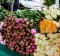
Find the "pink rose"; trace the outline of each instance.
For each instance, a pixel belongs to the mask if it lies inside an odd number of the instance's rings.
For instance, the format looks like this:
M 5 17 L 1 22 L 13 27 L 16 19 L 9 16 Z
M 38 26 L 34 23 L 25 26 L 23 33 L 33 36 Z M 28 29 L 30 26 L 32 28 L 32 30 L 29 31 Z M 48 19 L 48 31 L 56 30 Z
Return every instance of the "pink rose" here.
M 20 18 L 16 20 L 16 23 L 18 23 L 22 21 L 24 19 Z
M 31 32 L 31 34 L 34 34 L 32 35 L 36 34 L 36 30 L 34 29 L 32 29 Z

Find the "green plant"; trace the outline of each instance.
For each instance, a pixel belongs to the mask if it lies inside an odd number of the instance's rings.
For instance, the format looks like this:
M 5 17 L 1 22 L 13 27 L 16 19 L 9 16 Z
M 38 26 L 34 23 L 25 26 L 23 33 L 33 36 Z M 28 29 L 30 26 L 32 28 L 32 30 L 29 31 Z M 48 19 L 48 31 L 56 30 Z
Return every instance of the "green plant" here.
M 0 7 L 0 21 L 2 21 L 7 18 L 8 14 L 8 11 L 6 10 L 2 7 Z
M 45 0 L 43 4 L 47 6 L 52 6 L 50 5 L 55 4 L 55 0 Z

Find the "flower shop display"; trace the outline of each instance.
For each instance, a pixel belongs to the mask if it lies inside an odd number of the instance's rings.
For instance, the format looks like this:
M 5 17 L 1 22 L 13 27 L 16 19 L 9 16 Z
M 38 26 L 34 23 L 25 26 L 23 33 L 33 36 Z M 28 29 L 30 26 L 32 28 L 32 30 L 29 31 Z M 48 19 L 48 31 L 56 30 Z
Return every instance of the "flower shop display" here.
M 24 10 L 20 10 L 12 13 L 12 15 L 8 15 L 7 19 L 5 18 L 3 22 L 0 22 L 0 43 L 7 46 L 7 47 L 13 51 L 17 52 L 23 56 L 60 56 L 60 11 L 59 7 L 58 9 L 56 5 L 52 5 L 52 6 L 45 8 L 44 7 L 42 11 L 36 10 L 27 10 L 29 9 Z
M 7 45 L 9 49 L 10 49 L 19 53 L 23 56 L 27 56 L 28 55 L 33 56 L 33 52 L 36 51 L 34 49 L 36 48 L 35 41 L 34 34 L 36 34 L 36 30 L 32 28 L 33 25 L 32 20 L 28 21 L 25 19 L 20 18 L 18 19 L 15 17 L 8 16 L 7 22 L 5 19 L 3 27 L 2 34 L 3 38 L 2 36 L 3 41 L 5 41 L 5 45 Z

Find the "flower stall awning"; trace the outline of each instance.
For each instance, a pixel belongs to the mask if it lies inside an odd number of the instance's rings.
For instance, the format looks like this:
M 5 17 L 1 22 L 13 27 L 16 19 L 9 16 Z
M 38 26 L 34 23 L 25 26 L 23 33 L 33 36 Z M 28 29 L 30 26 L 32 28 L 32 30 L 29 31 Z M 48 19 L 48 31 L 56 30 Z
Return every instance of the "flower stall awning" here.
M 43 5 L 41 0 L 41 2 L 35 1 L 28 1 L 20 0 L 19 3 L 20 3 L 24 6 L 30 8 L 34 8 L 32 9 L 40 7 L 39 8 L 41 9 L 42 4 Z

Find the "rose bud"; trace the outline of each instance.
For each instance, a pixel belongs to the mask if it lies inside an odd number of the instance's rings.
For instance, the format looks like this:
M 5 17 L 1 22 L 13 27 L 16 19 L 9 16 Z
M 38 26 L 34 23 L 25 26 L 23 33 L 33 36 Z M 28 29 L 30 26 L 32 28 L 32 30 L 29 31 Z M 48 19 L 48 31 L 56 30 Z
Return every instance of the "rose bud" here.
M 13 27 L 15 24 L 16 23 L 12 23 Z
M 12 43 L 13 45 L 17 43 L 15 42 Z
M 32 31 L 28 30 L 29 33 Z
M 25 56 L 25 55 L 24 51 L 22 55 Z
M 31 51 L 27 50 L 26 50 L 27 53 Z
M 20 30 L 24 29 L 22 28 L 24 27 L 20 26 Z
M 9 14 L 8 16 L 8 20 L 11 20 L 11 16 Z
M 27 25 L 29 25 L 29 22 L 26 22 Z
M 6 27 L 7 25 L 8 24 L 4 24 L 3 27 Z
M 10 38 L 10 36 L 7 37 Z
M 35 49 L 35 46 L 32 46 L 32 49 Z
M 23 54 L 22 50 L 21 52 L 20 50 L 20 54 Z
M 13 22 L 16 18 L 16 17 L 15 15 L 12 19 Z
M 32 25 L 34 24 L 29 24 L 30 27 L 34 26 Z
M 11 26 L 8 26 L 8 29 L 11 29 Z
M 8 37 L 10 34 L 11 33 L 7 33 Z
M 22 33 L 19 35 L 23 36 L 25 34 Z
M 16 33 L 14 33 L 14 36 L 18 36 L 18 34 Z
M 34 21 L 31 19 L 30 22 L 31 23 Z
M 33 44 L 34 43 L 30 43 L 31 47 Z
M 28 53 L 27 51 L 26 56 L 29 56 L 29 52 Z
M 17 26 L 16 29 L 17 31 L 19 28 L 19 26 Z
M 32 53 L 33 51 L 34 50 L 30 49 L 29 52 Z
M 26 44 L 26 48 L 28 45 L 26 42 Z M 27 48 L 27 49 L 28 49 L 29 48 Z
M 9 46 L 10 47 L 14 44 L 10 43 Z
M 25 28 L 29 27 L 27 26 L 29 25 L 25 25 Z
M 23 32 L 23 35 L 26 35 L 26 32 Z
M 16 21 L 16 23 L 19 23 L 20 22 L 18 18 Z
M 23 20 L 23 18 L 19 18 L 19 21 L 22 22 Z
M 28 20 L 26 18 L 22 21 L 26 22 Z
M 21 50 L 24 51 L 24 48 L 22 46 Z
M 14 34 L 12 34 L 12 37 L 14 37 Z
M 17 46 L 16 51 L 19 51 L 19 47 L 18 48 Z
M 30 39 L 32 39 L 32 36 L 30 36 Z
M 26 45 L 27 44 L 30 42 L 26 41 Z
M 24 24 L 20 23 L 19 22 L 19 26 L 22 26 Z
M 23 27 L 25 27 L 25 24 L 23 24 Z
M 25 29 L 20 30 L 23 32 L 25 32 Z
M 24 42 L 27 40 L 23 39 Z
M 29 28 L 26 28 L 26 31 L 29 31 Z
M 26 47 L 29 49 L 32 47 L 30 46 Z
M 25 23 L 23 19 L 22 23 L 24 24 Z
M 32 41 L 35 41 L 35 38 L 33 38 Z
M 26 40 L 29 40 L 29 37 L 26 37 Z

